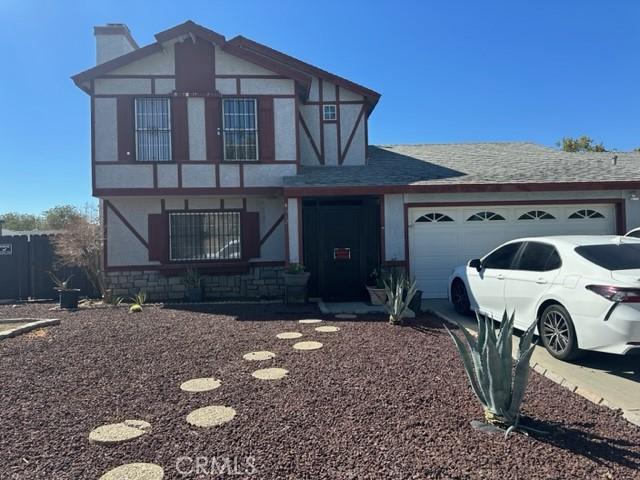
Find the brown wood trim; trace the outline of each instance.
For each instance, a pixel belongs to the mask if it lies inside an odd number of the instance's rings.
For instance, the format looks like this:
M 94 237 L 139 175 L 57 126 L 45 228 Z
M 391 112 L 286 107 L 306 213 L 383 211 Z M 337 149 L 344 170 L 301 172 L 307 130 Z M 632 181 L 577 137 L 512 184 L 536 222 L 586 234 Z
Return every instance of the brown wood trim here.
M 318 81 L 318 85 L 319 93 L 318 91 L 319 105 L 319 109 L 318 107 L 320 138 L 319 142 L 320 144 L 320 161 L 321 165 L 325 165 L 325 154 L 324 135 L 323 112 L 323 81 L 320 77 Z M 340 154 L 340 152 L 337 153 Z
M 357 131 L 358 127 L 364 116 L 365 110 L 364 105 L 360 110 L 350 134 L 346 143 L 344 152 L 339 151 L 339 161 L 340 165 L 342 165 Z
M 102 200 L 105 202 L 105 206 L 109 208 L 122 222 L 125 226 L 140 242 L 144 247 L 148 249 L 149 247 L 148 243 L 144 238 L 110 201 L 108 200 Z
M 289 265 L 290 261 L 289 242 L 289 232 L 288 209 L 288 198 L 284 198 L 284 222 L 285 258 L 286 265 Z
M 191 33 L 203 39 L 218 45 L 224 45 L 226 41 L 225 37 L 217 32 L 204 27 L 188 19 L 187 21 L 158 33 L 154 35 L 154 36 L 158 42 L 164 42 L 185 34 Z
M 340 103 L 340 88 L 336 83 L 335 88 L 335 94 L 336 122 L 336 131 L 337 151 L 340 158 L 342 150 L 341 126 Z M 343 162 L 339 160 L 339 165 Z
M 611 181 L 577 182 L 537 183 L 495 183 L 463 184 L 423 184 L 399 185 L 323 186 L 283 187 L 285 195 L 289 197 L 305 196 L 354 195 L 373 195 L 387 193 L 479 193 L 532 192 L 569 191 L 612 190 L 640 189 L 640 181 Z
M 333 102 L 325 102 L 328 103 L 335 103 L 341 105 L 366 105 L 366 101 L 359 101 L 339 100 L 341 101 Z M 320 105 L 321 103 L 322 102 L 316 101 L 310 101 L 308 100 L 303 102 L 304 105 Z
M 185 263 L 175 264 L 175 263 L 163 265 L 153 264 L 134 265 L 122 266 L 106 267 L 106 271 L 110 272 L 147 271 L 163 271 L 172 274 L 169 272 L 183 272 L 189 268 L 194 268 L 203 273 L 222 274 L 233 274 L 246 272 L 249 268 L 256 267 L 285 267 L 285 261 L 244 261 L 236 262 L 232 264 L 206 263 Z
M 260 241 L 260 245 L 263 245 L 269 238 L 274 232 L 277 228 L 284 220 L 284 214 L 279 217 L 264 235 L 261 239 Z
M 241 79 L 289 79 L 291 78 L 284 75 L 272 74 L 261 75 L 257 74 L 216 74 L 214 78 L 227 79 L 236 79 L 234 78 Z
M 302 199 L 297 197 L 297 220 L 298 252 L 298 263 L 303 265 L 303 244 L 302 211 Z
M 319 151 L 317 146 L 303 117 L 299 111 L 298 118 L 299 122 L 304 132 L 308 138 L 311 144 L 313 150 L 317 157 L 319 163 L 322 164 L 321 155 L 320 151 Z M 322 130 L 322 124 L 321 127 Z
M 107 201 L 102 199 L 102 222 L 103 248 L 103 256 L 102 260 L 103 265 L 103 269 L 107 270 L 108 264 L 108 232 L 107 228 L 108 222 Z
M 385 231 L 385 196 L 381 194 L 379 198 L 380 218 L 380 229 L 381 243 L 380 241 L 381 249 L 380 247 L 381 255 L 381 262 L 386 262 L 386 254 Z
M 114 74 L 109 73 L 94 77 L 97 79 L 152 79 L 150 80 L 159 79 L 174 79 L 176 75 L 160 74 Z
M 216 188 L 204 187 L 200 188 L 196 187 L 190 187 L 186 188 L 95 188 L 92 195 L 98 197 L 123 196 L 148 196 L 153 195 L 180 196 L 189 195 L 194 196 L 207 195 L 211 196 L 226 195 L 249 195 L 253 194 L 276 195 L 282 195 L 282 187 L 246 187 L 242 188 L 236 187 L 226 187 Z

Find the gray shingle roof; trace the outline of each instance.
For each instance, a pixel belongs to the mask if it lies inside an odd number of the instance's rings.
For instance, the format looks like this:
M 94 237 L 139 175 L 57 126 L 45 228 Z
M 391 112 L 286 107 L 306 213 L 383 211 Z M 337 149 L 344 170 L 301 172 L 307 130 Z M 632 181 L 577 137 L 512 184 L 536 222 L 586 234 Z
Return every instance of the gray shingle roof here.
M 303 167 L 300 175 L 284 178 L 285 187 L 346 186 L 443 185 L 470 184 L 603 182 L 640 181 L 640 152 L 569 153 L 532 143 L 472 143 L 468 144 L 438 144 L 370 146 L 367 166 Z M 614 155 L 618 156 L 616 164 L 611 161 Z

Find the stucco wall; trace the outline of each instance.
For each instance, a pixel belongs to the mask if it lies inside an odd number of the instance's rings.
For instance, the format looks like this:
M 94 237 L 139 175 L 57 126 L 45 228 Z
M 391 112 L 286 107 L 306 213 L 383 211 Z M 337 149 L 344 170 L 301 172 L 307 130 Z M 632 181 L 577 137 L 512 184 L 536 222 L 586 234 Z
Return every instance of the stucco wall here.
M 94 98 L 94 105 L 95 151 L 95 158 L 96 162 L 111 161 L 116 161 L 118 156 L 117 151 L 117 104 L 115 98 Z
M 204 98 L 187 98 L 188 120 L 189 150 L 189 160 L 196 161 L 206 160 L 206 145 L 205 122 L 205 105 Z

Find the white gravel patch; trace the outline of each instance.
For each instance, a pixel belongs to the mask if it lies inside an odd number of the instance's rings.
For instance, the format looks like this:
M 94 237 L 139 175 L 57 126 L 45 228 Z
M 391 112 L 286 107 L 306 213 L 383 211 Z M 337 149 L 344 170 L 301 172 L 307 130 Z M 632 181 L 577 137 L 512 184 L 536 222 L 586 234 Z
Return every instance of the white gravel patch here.
M 285 332 L 275 335 L 279 339 L 295 339 L 300 338 L 304 335 L 303 334 L 298 332 Z
M 212 406 L 209 406 L 197 409 L 191 412 L 186 419 L 189 424 L 200 427 L 208 427 L 219 426 L 232 420 L 235 416 L 237 412 L 233 408 L 220 405 L 216 405 Z
M 158 465 L 149 463 L 132 463 L 128 464 L 122 465 L 111 470 L 102 475 L 99 480 L 162 480 L 164 477 L 164 469 Z
M 281 368 L 268 368 L 264 369 L 257 370 L 252 373 L 252 376 L 258 379 L 263 380 L 278 380 L 283 378 L 287 376 L 289 372 L 285 369 Z
M 322 326 L 320 327 L 316 327 L 315 329 L 316 331 L 324 333 L 337 332 L 341 329 L 340 328 L 335 326 Z
M 219 388 L 221 385 L 221 381 L 211 377 L 205 378 L 199 378 L 193 379 L 183 382 L 180 386 L 181 390 L 188 392 L 203 392 L 213 390 Z
M 104 425 L 96 428 L 89 433 L 89 440 L 93 443 L 107 445 L 125 442 L 139 437 L 146 433 L 151 429 L 151 425 L 147 422 L 140 420 L 125 420 L 124 422 Z
M 299 320 L 300 325 L 301 324 L 313 324 L 320 323 L 324 320 L 318 319 L 303 319 Z
M 323 344 L 319 342 L 315 341 L 304 341 L 302 342 L 294 343 L 293 348 L 299 350 L 315 350 L 321 348 L 322 348 Z
M 258 351 L 254 352 L 251 352 L 244 355 L 243 357 L 245 360 L 254 361 L 259 361 L 268 360 L 273 358 L 277 355 L 275 353 L 268 351 Z

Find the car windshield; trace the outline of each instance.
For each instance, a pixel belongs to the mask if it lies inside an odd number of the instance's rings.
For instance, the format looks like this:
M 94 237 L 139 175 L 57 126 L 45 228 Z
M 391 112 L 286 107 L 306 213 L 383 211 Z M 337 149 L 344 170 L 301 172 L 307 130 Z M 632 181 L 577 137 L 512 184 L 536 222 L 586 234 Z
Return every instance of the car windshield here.
M 577 247 L 575 250 L 580 256 L 597 265 L 608 270 L 619 270 L 640 269 L 640 244 L 605 244 L 601 245 L 589 245 Z

